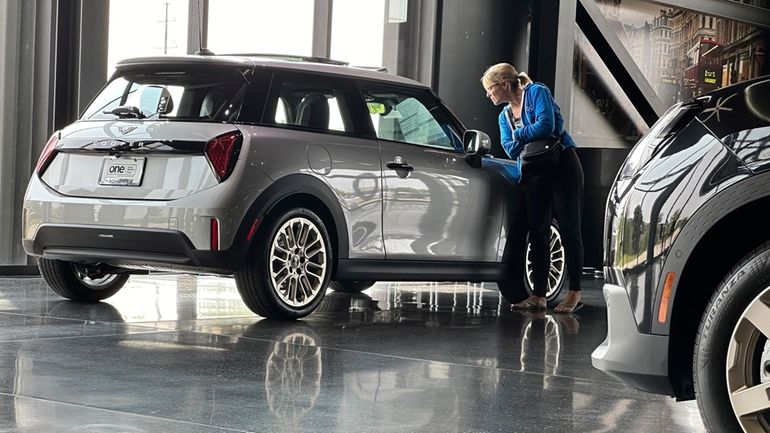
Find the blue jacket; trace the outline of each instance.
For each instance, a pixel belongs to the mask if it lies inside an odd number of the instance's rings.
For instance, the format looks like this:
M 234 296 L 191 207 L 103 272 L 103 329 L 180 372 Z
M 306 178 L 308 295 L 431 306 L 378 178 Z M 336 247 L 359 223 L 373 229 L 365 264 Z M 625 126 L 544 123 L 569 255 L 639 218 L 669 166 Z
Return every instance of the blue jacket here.
M 562 134 L 562 144 L 564 148 L 576 147 L 576 144 L 570 135 L 563 128 L 564 122 L 558 106 L 555 102 L 548 88 L 540 83 L 530 83 L 524 87 L 522 119 L 524 127 L 514 130 L 509 120 L 507 113 L 510 109 L 510 105 L 505 106 L 499 116 L 499 123 L 502 146 L 511 159 L 517 160 L 524 144 L 534 141 L 551 137 L 556 138 Z

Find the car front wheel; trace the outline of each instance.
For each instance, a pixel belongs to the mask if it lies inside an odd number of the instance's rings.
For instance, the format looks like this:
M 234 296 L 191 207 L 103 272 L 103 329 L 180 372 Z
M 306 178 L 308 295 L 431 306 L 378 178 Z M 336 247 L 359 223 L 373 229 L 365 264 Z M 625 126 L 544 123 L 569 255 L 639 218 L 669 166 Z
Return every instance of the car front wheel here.
M 696 339 L 694 358 L 694 381 L 696 397 L 704 422 L 711 431 L 770 432 L 770 345 L 767 340 L 770 335 L 770 243 L 766 243 L 742 260 L 726 277 L 712 298 L 700 325 Z
M 98 265 L 89 265 L 66 261 L 39 258 L 38 265 L 41 275 L 50 288 L 59 295 L 70 300 L 82 302 L 97 302 L 110 297 L 116 293 L 122 288 L 129 278 L 128 274 L 105 273 Z
M 332 259 L 331 242 L 323 221 L 312 211 L 302 208 L 293 208 L 271 219 L 265 231 L 257 240 L 244 267 L 235 274 L 236 285 L 245 304 L 256 314 L 273 319 L 296 319 L 306 316 L 317 308 L 324 296 L 330 278 Z

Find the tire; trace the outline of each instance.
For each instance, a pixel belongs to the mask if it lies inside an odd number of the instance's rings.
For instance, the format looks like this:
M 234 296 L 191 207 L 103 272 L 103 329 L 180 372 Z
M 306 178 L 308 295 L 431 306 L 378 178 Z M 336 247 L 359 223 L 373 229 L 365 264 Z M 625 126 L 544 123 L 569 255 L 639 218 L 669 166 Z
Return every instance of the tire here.
M 112 296 L 122 288 L 129 278 L 129 274 L 104 274 L 98 277 L 92 278 L 87 275 L 86 265 L 73 262 L 40 258 L 38 262 L 38 267 L 44 280 L 53 291 L 63 297 L 74 301 L 85 302 L 97 302 Z
M 337 292 L 348 293 L 359 293 L 373 286 L 377 282 L 373 281 L 367 281 L 345 280 L 341 280 L 337 281 L 332 281 L 330 286 L 333 290 Z
M 551 226 L 551 234 L 550 238 L 551 250 L 550 254 L 551 260 L 551 268 L 549 272 L 548 288 L 546 294 L 547 302 L 555 301 L 559 296 L 565 284 L 566 278 L 566 270 L 565 253 L 557 223 L 554 219 Z M 530 257 L 530 244 L 527 240 L 525 259 L 524 285 L 529 295 L 533 294 L 533 287 L 531 279 L 532 269 Z
M 770 381 L 770 349 L 766 350 L 769 335 L 767 322 L 770 300 L 770 241 L 755 250 L 734 267 L 721 283 L 706 309 L 697 333 L 693 359 L 693 377 L 696 399 L 705 425 L 710 431 L 719 432 L 770 432 L 770 402 L 765 389 Z M 746 407 L 763 408 L 763 412 L 754 413 Z M 739 418 L 736 413 L 749 413 Z
M 317 308 L 324 296 L 329 283 L 333 260 L 330 237 L 322 220 L 312 211 L 302 208 L 292 208 L 268 219 L 267 227 L 256 240 L 243 268 L 235 274 L 236 285 L 246 306 L 255 313 L 266 318 L 281 320 L 292 320 L 306 316 Z

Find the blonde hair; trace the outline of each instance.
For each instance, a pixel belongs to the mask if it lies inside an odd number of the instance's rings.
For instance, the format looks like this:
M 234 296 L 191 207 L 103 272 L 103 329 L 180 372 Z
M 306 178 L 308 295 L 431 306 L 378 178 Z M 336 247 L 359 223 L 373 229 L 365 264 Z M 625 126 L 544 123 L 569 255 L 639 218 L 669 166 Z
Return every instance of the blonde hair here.
M 519 72 L 510 63 L 498 63 L 487 68 L 480 80 L 484 84 L 485 82 L 498 84 L 496 83 L 510 82 L 512 86 L 516 87 L 519 83 L 523 86 L 532 82 L 529 76 L 524 72 Z

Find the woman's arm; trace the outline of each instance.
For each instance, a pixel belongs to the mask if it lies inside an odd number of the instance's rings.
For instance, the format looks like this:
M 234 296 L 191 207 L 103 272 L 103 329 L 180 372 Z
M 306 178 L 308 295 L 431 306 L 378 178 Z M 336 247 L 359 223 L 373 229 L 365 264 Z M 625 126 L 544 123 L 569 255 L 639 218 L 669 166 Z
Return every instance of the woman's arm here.
M 534 107 L 534 119 L 530 118 L 526 119 L 527 125 L 514 131 L 513 135 L 513 139 L 526 143 L 542 139 L 553 137 L 553 132 L 555 123 L 554 106 L 554 100 L 547 87 L 540 85 L 532 84 L 534 86 L 526 96 L 531 97 Z M 530 113 L 525 113 L 525 108 L 522 111 L 522 118 L 533 115 Z
M 516 160 L 521 150 L 521 143 L 513 138 L 514 132 L 511 128 L 509 121 L 506 117 L 508 108 L 505 108 L 500 114 L 498 119 L 500 131 L 501 143 L 505 151 L 511 159 Z

